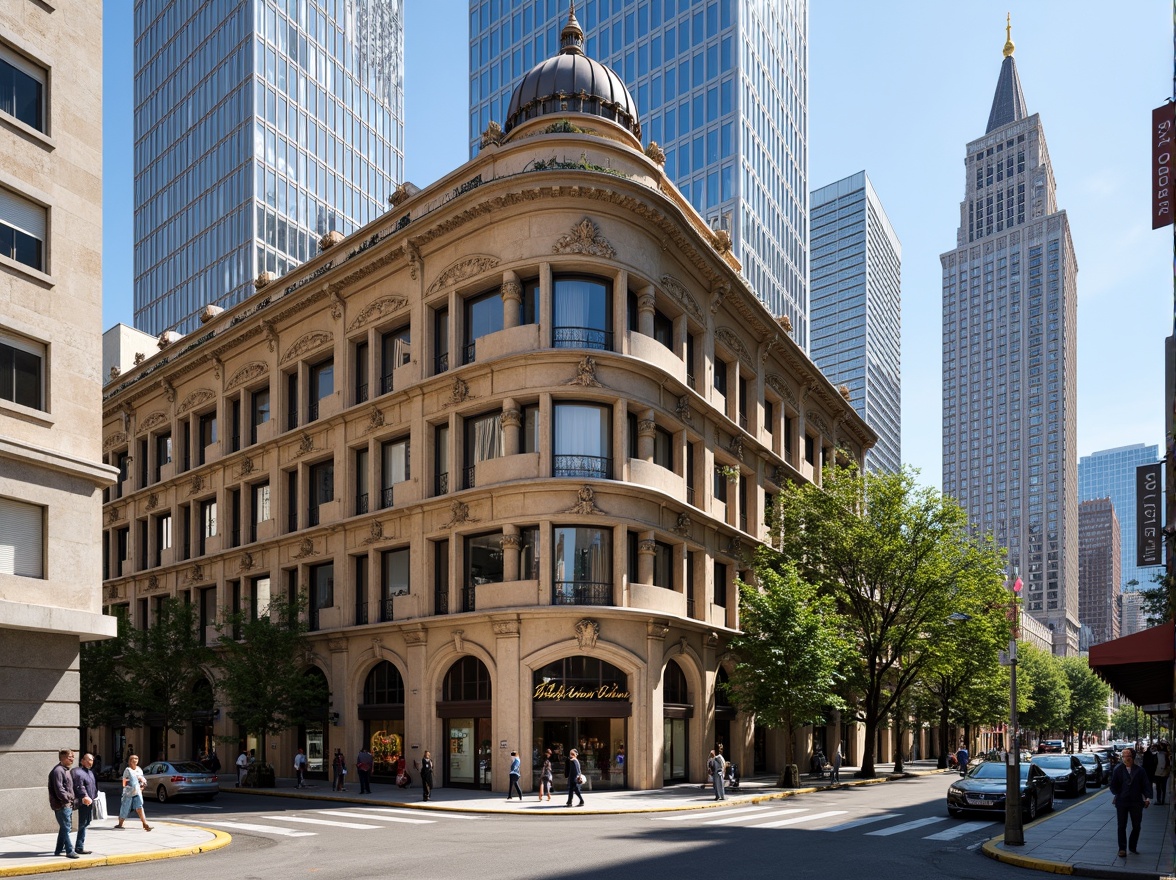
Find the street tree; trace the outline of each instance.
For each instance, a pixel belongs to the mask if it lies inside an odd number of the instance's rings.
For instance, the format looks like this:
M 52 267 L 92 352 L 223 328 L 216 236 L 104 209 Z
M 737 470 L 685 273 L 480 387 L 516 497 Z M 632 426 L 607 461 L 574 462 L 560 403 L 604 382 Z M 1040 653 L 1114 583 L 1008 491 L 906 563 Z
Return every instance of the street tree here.
M 933 489 L 916 485 L 916 472 L 908 468 L 893 474 L 860 473 L 856 467 L 832 464 L 823 471 L 821 485 L 804 483 L 786 487 L 777 499 L 772 541 L 785 557 L 796 562 L 801 579 L 817 585 L 822 594 L 833 598 L 840 613 L 846 617 L 855 647 L 854 660 L 844 669 L 848 686 L 858 693 L 859 718 L 865 729 L 861 777 L 874 776 L 876 732 L 903 695 L 941 654 L 940 644 L 948 635 L 951 614 L 959 608 L 974 608 L 973 596 L 987 597 L 1000 582 L 1001 552 L 987 539 L 970 536 L 964 511 Z
M 119 614 L 116 638 L 84 642 L 80 646 L 79 668 L 80 672 L 80 691 L 79 706 L 80 722 L 83 727 L 95 728 L 105 726 L 118 727 L 131 726 L 136 720 L 132 704 L 133 692 L 123 672 L 121 661 L 128 640 L 126 616 Z
M 312 652 L 306 636 L 307 625 L 302 615 L 306 605 L 305 594 L 291 601 L 276 599 L 253 620 L 238 612 L 217 626 L 220 639 L 216 662 L 220 673 L 218 684 L 229 708 L 228 715 L 247 732 L 259 738 L 261 749 L 260 760 L 265 763 L 267 739 L 312 717 L 323 715 L 329 699 L 320 677 L 305 674 L 312 664 Z
M 1102 731 L 1107 725 L 1106 707 L 1111 693 L 1109 686 L 1095 675 L 1086 658 L 1075 656 L 1061 658 L 1060 663 L 1068 683 L 1070 695 L 1065 727 L 1070 738 L 1077 734 L 1076 750 L 1082 750 L 1084 743 L 1084 734 L 1091 731 Z
M 773 549 L 761 548 L 755 559 L 755 584 L 739 583 L 741 634 L 732 640 L 731 649 L 737 659 L 727 690 L 734 704 L 762 724 L 786 731 L 786 765 L 795 765 L 794 734 L 799 727 L 824 721 L 827 709 L 843 707 L 836 690 L 851 649 L 832 598 L 820 595 L 815 587 L 799 578 L 794 566 Z M 782 778 L 780 784 L 795 785 L 797 780 Z
M 1036 731 L 1039 739 L 1047 732 L 1063 729 L 1069 712 L 1070 692 L 1067 678 L 1059 658 L 1026 642 L 1020 642 L 1018 646 L 1018 688 L 1025 688 L 1028 696 L 1028 705 L 1019 718 L 1021 727 Z
M 204 708 L 193 685 L 204 674 L 212 659 L 212 651 L 203 642 L 196 606 L 170 597 L 157 607 L 154 619 L 148 628 L 127 628 L 126 647 L 122 654 L 121 665 L 130 697 L 127 701 L 135 718 L 140 724 L 150 716 L 167 731 L 182 733 L 196 710 Z
M 1134 704 L 1125 700 L 1120 703 L 1119 708 L 1114 711 L 1109 722 L 1113 736 L 1133 742 L 1142 738 L 1143 732 L 1147 726 L 1148 716 L 1140 711 Z

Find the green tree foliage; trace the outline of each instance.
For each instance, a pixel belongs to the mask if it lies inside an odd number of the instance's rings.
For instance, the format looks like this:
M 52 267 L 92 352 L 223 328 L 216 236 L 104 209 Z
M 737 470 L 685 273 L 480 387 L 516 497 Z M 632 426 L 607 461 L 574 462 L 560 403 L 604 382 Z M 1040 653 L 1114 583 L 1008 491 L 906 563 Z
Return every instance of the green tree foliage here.
M 859 718 L 865 727 L 861 776 L 873 776 L 876 732 L 902 696 L 940 656 L 939 644 L 947 637 L 952 612 L 972 605 L 972 595 L 988 596 L 994 582 L 999 583 L 1000 553 L 990 542 L 970 537 L 964 511 L 931 488 L 916 486 L 914 470 L 906 469 L 896 474 L 861 474 L 856 468 L 831 465 L 825 469 L 821 486 L 805 484 L 786 487 L 777 500 L 773 542 L 784 556 L 796 562 L 801 578 L 818 586 L 822 594 L 832 597 L 846 619 L 855 647 L 855 660 L 844 669 L 849 685 L 860 693 Z
M 230 708 L 227 714 L 250 734 L 257 736 L 261 743 L 261 761 L 265 759 L 268 738 L 311 718 L 324 716 L 330 698 L 319 677 L 305 674 L 311 665 L 311 650 L 306 635 L 307 627 L 301 613 L 307 603 L 304 594 L 293 601 L 274 600 L 254 621 L 237 614 L 218 626 L 220 641 L 216 662 L 220 672 L 219 686 Z
M 1060 659 L 1060 664 L 1066 677 L 1069 689 L 1069 698 L 1065 727 L 1071 739 L 1077 733 L 1076 751 L 1083 748 L 1084 733 L 1091 731 L 1102 731 L 1107 725 L 1106 707 L 1110 694 L 1110 687 L 1095 675 L 1085 657 L 1072 656 Z
M 1131 703 L 1124 700 L 1111 716 L 1110 727 L 1114 736 L 1118 738 L 1134 741 L 1141 739 L 1148 726 L 1148 716 Z
M 126 646 L 121 662 L 134 718 L 140 723 L 144 721 L 157 722 L 166 730 L 182 732 L 195 711 L 204 708 L 193 685 L 204 673 L 212 658 L 212 650 L 202 644 L 197 609 L 191 604 L 169 597 L 158 609 L 150 627 L 144 629 L 128 628 L 126 634 Z
M 83 642 L 80 649 L 80 723 L 85 727 L 98 727 L 106 725 L 117 727 L 127 726 L 135 720 L 131 700 L 134 695 L 121 669 L 121 659 L 127 643 L 127 623 L 125 615 L 119 615 L 117 636 L 111 639 Z
M 1148 626 L 1156 626 L 1174 619 L 1174 606 L 1176 606 L 1176 575 L 1168 575 L 1158 571 L 1152 575 L 1151 580 L 1154 586 L 1140 591 L 1142 596 L 1142 610 L 1147 622 Z
M 826 709 L 842 707 L 835 688 L 842 677 L 840 669 L 848 663 L 850 645 L 839 627 L 840 620 L 831 597 L 819 595 L 815 587 L 799 578 L 794 566 L 773 550 L 762 548 L 757 554 L 755 569 L 758 586 L 739 583 L 741 634 L 730 643 L 737 660 L 728 691 L 735 705 L 754 715 L 759 723 L 787 731 L 787 764 L 795 763 L 793 734 L 798 727 L 823 721 Z
M 1018 646 L 1018 688 L 1026 691 L 1027 707 L 1020 711 L 1019 723 L 1021 727 L 1034 730 L 1040 735 L 1046 732 L 1064 728 L 1069 710 L 1070 694 L 1067 678 L 1059 658 L 1022 641 Z

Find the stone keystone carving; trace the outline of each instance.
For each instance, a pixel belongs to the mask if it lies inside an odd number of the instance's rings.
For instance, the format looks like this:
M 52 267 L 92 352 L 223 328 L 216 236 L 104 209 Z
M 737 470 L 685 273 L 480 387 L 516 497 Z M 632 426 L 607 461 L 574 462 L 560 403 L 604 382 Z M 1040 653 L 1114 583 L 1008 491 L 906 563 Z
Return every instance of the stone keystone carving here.
M 450 505 L 451 517 L 449 521 L 442 526 L 442 528 L 450 528 L 458 524 L 470 522 L 477 522 L 481 520 L 470 515 L 469 506 L 465 502 L 455 501 Z
M 564 513 L 584 515 L 594 515 L 601 514 L 604 512 L 596 506 L 595 499 L 595 494 L 593 488 L 588 485 L 584 485 L 577 493 L 578 502 Z
M 187 395 L 177 408 L 177 415 L 181 415 L 186 412 L 207 402 L 214 399 L 217 395 L 212 390 L 205 388 L 201 388 L 193 391 Z
M 596 224 L 586 217 L 569 232 L 561 236 L 553 247 L 553 253 L 560 254 L 583 254 L 596 256 L 612 259 L 616 254 L 615 248 L 601 234 Z
M 596 377 L 596 361 L 590 356 L 586 356 L 577 364 L 577 373 L 575 377 L 564 382 L 565 385 L 574 385 L 584 387 L 595 387 L 600 388 L 605 387 Z
M 429 294 L 463 280 L 480 274 L 497 266 L 500 262 L 498 258 L 486 255 L 473 255 L 455 262 L 442 271 L 430 285 L 425 293 Z
M 282 356 L 279 363 L 283 364 L 295 359 L 309 351 L 333 341 L 333 334 L 328 331 L 313 331 L 302 336 L 291 345 Z
M 581 650 L 591 650 L 595 648 L 600 634 L 600 624 L 595 620 L 586 618 L 576 622 L 575 627 L 576 639 Z
M 310 557 L 317 555 L 313 542 L 310 538 L 305 538 L 300 542 L 298 552 L 291 558 L 300 559 Z

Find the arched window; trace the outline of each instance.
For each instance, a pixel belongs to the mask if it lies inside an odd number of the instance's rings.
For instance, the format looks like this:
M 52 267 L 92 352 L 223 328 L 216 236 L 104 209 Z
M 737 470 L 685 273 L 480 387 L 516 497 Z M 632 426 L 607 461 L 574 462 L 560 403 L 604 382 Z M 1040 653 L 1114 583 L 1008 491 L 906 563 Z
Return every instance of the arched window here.
M 686 677 L 681 668 L 674 660 L 667 663 L 663 678 L 663 703 L 689 705 L 690 701 Z
M 466 656 L 454 663 L 444 678 L 442 700 L 447 701 L 487 701 L 491 699 L 491 682 L 488 670 L 480 660 L 474 657 Z
M 364 705 L 383 704 L 403 704 L 405 700 L 405 691 L 403 679 L 399 670 L 391 663 L 387 661 L 381 661 L 369 673 L 365 682 L 363 694 L 363 701 Z

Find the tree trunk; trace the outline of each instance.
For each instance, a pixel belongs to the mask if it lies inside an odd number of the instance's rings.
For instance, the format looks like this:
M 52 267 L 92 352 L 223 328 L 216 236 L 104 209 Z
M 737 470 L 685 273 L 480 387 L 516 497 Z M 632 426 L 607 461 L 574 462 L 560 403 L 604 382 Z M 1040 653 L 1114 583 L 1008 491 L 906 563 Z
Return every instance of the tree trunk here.
M 949 707 L 945 698 L 941 703 L 940 721 L 939 754 L 937 757 L 937 766 L 941 769 L 948 767 L 948 755 L 949 751 L 948 738 L 949 714 Z
M 903 759 L 903 726 L 896 717 L 895 726 L 895 743 L 894 748 L 895 756 L 893 773 L 898 774 L 904 772 Z
M 864 723 L 864 743 L 862 755 L 861 766 L 856 776 L 860 778 L 875 778 L 875 745 L 878 723 L 876 715 L 867 711 Z

